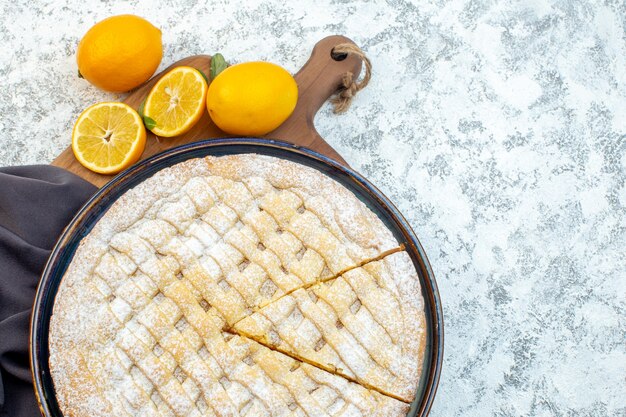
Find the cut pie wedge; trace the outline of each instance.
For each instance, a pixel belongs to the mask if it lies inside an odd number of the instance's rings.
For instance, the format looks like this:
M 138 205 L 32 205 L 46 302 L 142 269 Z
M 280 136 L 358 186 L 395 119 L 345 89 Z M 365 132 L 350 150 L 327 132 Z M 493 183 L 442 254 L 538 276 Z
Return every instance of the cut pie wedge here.
M 368 386 L 390 397 L 409 402 L 415 394 L 422 365 L 418 358 L 423 357 L 425 342 L 424 322 L 419 321 L 419 311 L 423 311 L 423 302 L 419 290 L 414 283 L 418 280 L 407 252 L 399 252 L 349 271 L 334 280 L 304 289 L 299 289 L 238 322 L 232 327 L 232 331 L 250 338 L 271 348 L 312 363 Z

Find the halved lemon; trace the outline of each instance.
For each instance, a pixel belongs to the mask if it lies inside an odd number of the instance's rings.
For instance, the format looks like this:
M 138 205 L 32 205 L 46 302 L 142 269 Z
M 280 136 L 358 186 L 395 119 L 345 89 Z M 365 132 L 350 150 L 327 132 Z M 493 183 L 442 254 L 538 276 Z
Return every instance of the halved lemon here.
M 186 66 L 182 66 L 173 69 L 166 74 L 154 85 L 146 99 L 143 110 L 143 115 L 153 120 L 157 124 L 149 129 L 155 134 L 164 137 L 171 137 L 180 135 L 187 132 L 198 122 L 204 111 L 208 85 L 203 75 L 197 69 Z
M 74 127 L 72 135 L 72 149 L 75 156 L 82 165 L 95 172 L 103 174 L 115 174 L 137 162 L 144 150 L 146 141 L 146 133 L 142 120 L 137 112 L 128 105 L 118 102 L 104 102 L 90 106 L 80 115 Z

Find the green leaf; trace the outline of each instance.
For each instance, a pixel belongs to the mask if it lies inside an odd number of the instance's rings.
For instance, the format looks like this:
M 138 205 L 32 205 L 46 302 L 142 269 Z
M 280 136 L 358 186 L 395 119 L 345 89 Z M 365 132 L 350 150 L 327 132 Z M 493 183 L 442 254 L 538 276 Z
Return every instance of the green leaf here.
M 148 130 L 152 130 L 157 124 L 155 120 L 149 117 L 144 115 L 144 110 L 146 99 L 144 99 L 141 103 L 138 109 L 138 113 L 139 115 L 142 119 L 145 126 Z
M 227 64 L 222 54 L 217 53 L 212 56 L 211 60 L 210 69 L 210 74 L 211 80 L 215 79 L 223 70 L 227 68 Z
M 144 110 L 146 99 L 144 99 L 140 104 L 139 108 L 138 109 L 138 113 L 143 119 L 144 114 Z
M 80 71 L 79 69 L 77 72 L 79 78 L 84 79 L 84 77 Z
M 209 80 L 205 73 L 199 69 L 196 68 L 196 70 L 200 73 L 207 83 L 208 85 L 210 81 Z
M 144 124 L 148 130 L 151 130 L 156 127 L 157 124 L 155 120 L 147 116 L 142 116 L 142 117 Z

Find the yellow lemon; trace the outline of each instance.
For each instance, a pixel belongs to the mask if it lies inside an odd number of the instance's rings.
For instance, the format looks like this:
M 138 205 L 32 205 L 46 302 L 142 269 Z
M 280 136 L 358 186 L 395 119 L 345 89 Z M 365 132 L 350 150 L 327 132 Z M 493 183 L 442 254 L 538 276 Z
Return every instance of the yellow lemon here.
M 97 87 L 109 92 L 126 92 L 138 86 L 150 78 L 161 62 L 162 52 L 161 31 L 146 20 L 140 17 L 132 15 L 120 15 L 107 18 L 93 26 L 80 41 L 77 52 L 77 62 L 80 75 Z
M 230 66 L 223 71 L 210 83 L 207 95 L 207 107 L 211 118 L 220 129 L 230 134 L 246 136 L 261 136 L 274 130 L 284 122 L 292 113 L 296 105 L 298 97 L 298 88 L 295 80 L 286 70 L 279 66 L 268 62 L 250 62 Z
M 142 121 L 138 113 L 132 108 L 124 103 L 114 102 L 106 102 L 96 104 L 86 109 L 79 117 L 74 127 L 72 135 L 72 149 L 75 156 L 82 165 L 95 172 L 103 174 L 115 174 L 137 162 L 144 150 L 146 141 L 146 132 Z
M 208 87 L 205 78 L 197 69 L 186 66 L 180 66 L 167 73 L 154 85 L 146 99 L 143 110 L 143 115 L 152 119 L 146 124 L 151 131 L 158 136 L 169 137 L 180 135 L 190 130 L 198 121 L 204 112 L 207 91 Z M 154 121 L 154 127 L 150 124 Z

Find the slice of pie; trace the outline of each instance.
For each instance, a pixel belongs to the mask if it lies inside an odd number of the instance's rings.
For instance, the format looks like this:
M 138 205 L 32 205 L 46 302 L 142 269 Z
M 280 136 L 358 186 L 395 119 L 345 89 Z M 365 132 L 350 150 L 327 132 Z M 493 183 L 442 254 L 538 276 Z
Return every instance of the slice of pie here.
M 404 416 L 416 393 L 424 355 L 425 333 L 424 307 L 416 271 L 406 253 L 383 223 L 350 191 L 319 171 L 288 161 L 260 155 L 246 154 L 190 160 L 159 172 L 119 198 L 81 242 L 59 287 L 50 326 L 50 366 L 59 405 L 65 416 Z
M 232 330 L 289 355 L 324 365 L 329 369 L 399 400 L 411 402 L 415 394 L 415 382 L 419 379 L 420 359 L 423 355 L 425 323 L 420 313 L 424 308 L 420 298 L 415 297 L 417 278 L 410 259 L 405 252 L 399 252 L 347 272 L 335 279 L 312 286 L 307 289 L 300 289 L 278 299 L 235 324 Z

